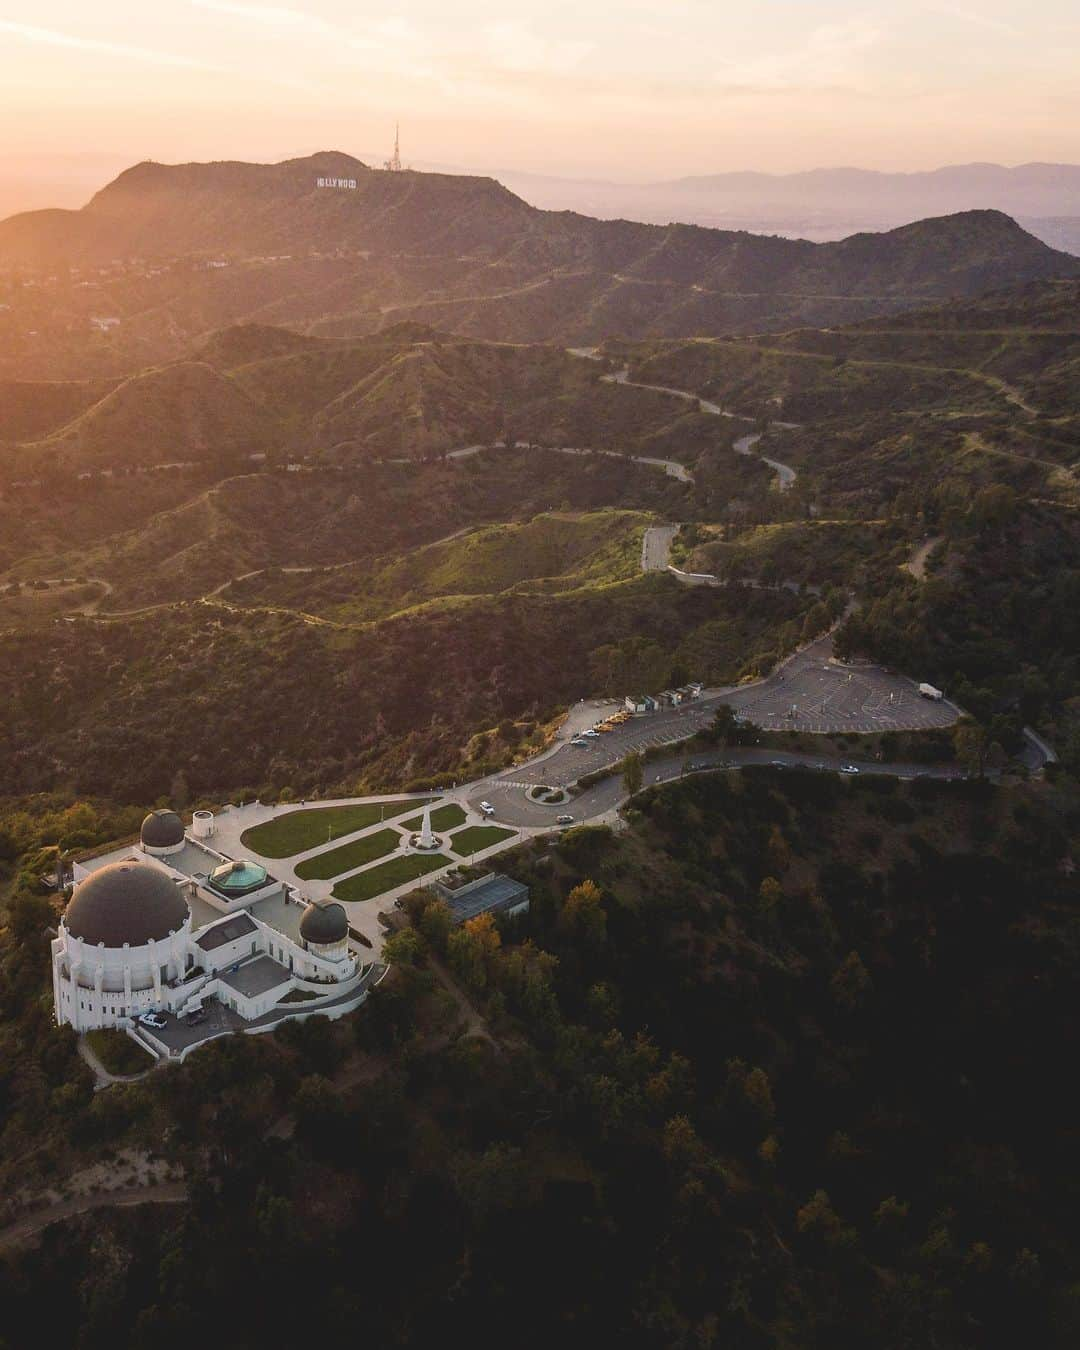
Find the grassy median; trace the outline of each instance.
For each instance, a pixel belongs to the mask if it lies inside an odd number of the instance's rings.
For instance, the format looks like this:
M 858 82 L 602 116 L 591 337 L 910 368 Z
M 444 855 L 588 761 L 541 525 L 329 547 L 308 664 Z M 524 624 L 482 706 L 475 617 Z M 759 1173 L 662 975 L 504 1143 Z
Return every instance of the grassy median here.
M 474 826 L 459 831 L 451 836 L 450 843 L 453 850 L 458 856 L 467 857 L 513 836 L 515 831 L 495 826 Z
M 424 875 L 448 864 L 451 860 L 443 854 L 409 854 L 391 859 L 386 862 L 358 873 L 336 884 L 332 893 L 334 898 L 346 901 L 361 901 L 382 894 L 410 881 L 417 881 Z
M 304 880 L 327 879 L 341 875 L 396 850 L 402 844 L 402 836 L 396 829 L 386 828 L 353 840 L 348 843 L 315 855 L 298 864 L 295 870 L 298 877 Z
M 273 859 L 289 857 L 309 850 L 336 837 L 352 833 L 376 823 L 424 806 L 438 799 L 431 797 L 424 799 L 400 799 L 378 803 L 366 802 L 330 807 L 303 808 L 283 814 L 247 830 L 241 837 L 241 844 L 262 856 Z

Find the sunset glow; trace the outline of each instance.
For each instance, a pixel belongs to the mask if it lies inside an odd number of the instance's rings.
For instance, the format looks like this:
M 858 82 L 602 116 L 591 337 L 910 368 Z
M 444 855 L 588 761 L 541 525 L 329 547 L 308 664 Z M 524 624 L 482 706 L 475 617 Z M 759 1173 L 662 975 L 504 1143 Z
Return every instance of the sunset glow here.
M 1045 0 L 1023 7 L 1000 0 L 899 0 L 894 4 L 769 0 L 741 7 L 705 0 L 583 5 L 412 0 L 390 10 L 332 0 L 275 4 L 244 0 L 106 0 L 91 9 L 72 0 L 0 3 L 0 47 L 5 75 L 0 93 L 0 156 L 96 152 L 120 159 L 279 158 L 330 146 L 368 157 L 389 151 L 396 117 L 404 124 L 403 151 L 417 163 L 638 179 L 748 168 L 787 171 L 844 163 L 910 170 L 969 160 L 1080 159 L 1080 19 L 1071 0 Z

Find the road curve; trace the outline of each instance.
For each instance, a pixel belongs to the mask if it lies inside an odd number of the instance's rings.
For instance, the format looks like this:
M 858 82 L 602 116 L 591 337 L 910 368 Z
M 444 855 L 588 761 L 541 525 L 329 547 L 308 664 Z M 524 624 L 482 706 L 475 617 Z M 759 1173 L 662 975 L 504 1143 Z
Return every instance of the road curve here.
M 666 394 L 697 403 L 702 411 L 713 415 L 740 420 L 746 420 L 733 413 L 726 411 L 716 402 L 700 397 L 688 391 L 666 386 L 637 382 L 629 380 L 629 366 L 619 371 L 602 377 L 605 381 Z M 736 453 L 759 458 L 775 471 L 777 489 L 782 492 L 790 490 L 798 474 L 792 466 L 756 453 L 753 448 L 762 437 L 763 432 L 745 434 L 736 440 L 733 447 Z M 574 354 L 588 357 L 584 349 L 568 349 Z M 784 422 L 783 426 L 794 426 Z

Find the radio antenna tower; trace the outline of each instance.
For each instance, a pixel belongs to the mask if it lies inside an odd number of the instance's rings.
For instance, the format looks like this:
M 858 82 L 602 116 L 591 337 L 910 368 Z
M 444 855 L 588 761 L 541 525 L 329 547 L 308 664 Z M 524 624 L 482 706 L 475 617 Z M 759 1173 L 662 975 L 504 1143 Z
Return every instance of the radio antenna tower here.
M 394 150 L 392 158 L 384 162 L 384 170 L 391 172 L 399 172 L 403 171 L 403 166 L 401 162 L 399 150 L 399 123 L 395 123 L 395 137 Z

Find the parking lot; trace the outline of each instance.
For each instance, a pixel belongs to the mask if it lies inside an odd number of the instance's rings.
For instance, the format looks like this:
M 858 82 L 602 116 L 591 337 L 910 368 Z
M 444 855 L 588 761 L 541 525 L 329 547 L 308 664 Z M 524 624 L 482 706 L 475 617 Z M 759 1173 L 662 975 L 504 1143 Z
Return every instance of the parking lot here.
M 570 746 L 569 736 L 616 710 L 617 703 L 583 703 L 572 710 L 555 749 L 539 759 L 473 785 L 468 801 L 476 808 L 483 799 L 494 805 L 496 819 L 534 827 L 554 822 L 555 809 L 525 800 L 525 789 L 538 783 L 562 787 L 575 783 L 581 776 L 615 764 L 627 754 L 666 745 L 673 746 L 711 723 L 719 704 L 729 703 L 738 714 L 768 730 L 792 729 L 812 733 L 871 733 L 892 730 L 923 730 L 951 725 L 957 718 L 957 709 L 946 701 L 936 702 L 921 698 L 911 681 L 873 666 L 847 666 L 834 661 L 830 636 L 809 645 L 768 678 L 750 685 L 706 692 L 703 697 L 663 711 L 635 716 L 584 746 Z M 584 819 L 582 797 L 567 809 Z M 595 805 L 607 810 L 607 791 L 603 792 Z
M 892 730 L 920 730 L 949 726 L 957 720 L 956 708 L 944 700 L 937 702 L 922 698 L 911 681 L 873 666 L 847 666 L 831 661 L 831 643 L 826 639 L 813 644 L 795 657 L 782 670 L 759 685 L 733 692 L 725 699 L 740 714 L 767 730 L 793 729 L 811 733 L 868 733 Z

